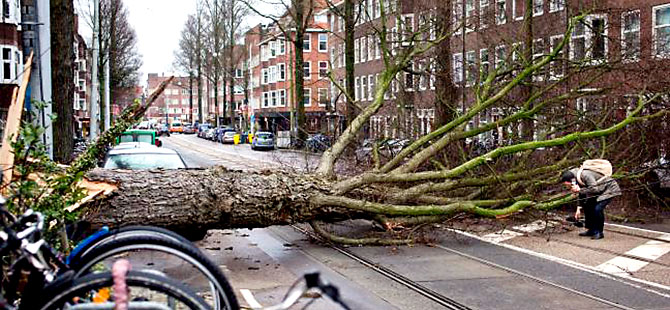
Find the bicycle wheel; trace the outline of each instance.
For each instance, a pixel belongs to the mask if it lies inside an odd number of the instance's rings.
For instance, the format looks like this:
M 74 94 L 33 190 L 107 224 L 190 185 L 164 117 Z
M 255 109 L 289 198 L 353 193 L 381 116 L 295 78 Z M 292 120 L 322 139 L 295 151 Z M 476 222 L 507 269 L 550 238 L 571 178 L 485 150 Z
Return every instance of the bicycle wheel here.
M 211 298 L 214 309 L 238 310 L 239 306 L 235 295 L 227 279 L 220 269 L 196 247 L 190 244 L 164 237 L 134 235 L 108 241 L 94 246 L 85 254 L 75 261 L 71 261 L 70 267 L 75 271 L 75 277 L 80 277 L 93 271 L 95 266 L 101 266 L 105 269 L 109 269 L 117 255 L 124 255 L 136 268 L 157 269 L 175 279 L 189 284 L 207 299 Z
M 172 279 L 154 274 L 140 271 L 130 271 L 126 276 L 126 283 L 129 289 L 131 310 L 133 303 L 152 304 L 163 308 L 178 309 L 207 310 L 212 309 L 205 301 L 187 287 Z M 47 288 L 45 296 L 42 300 L 46 300 L 38 305 L 32 304 L 29 309 L 54 310 L 75 308 L 83 308 L 87 305 L 100 305 L 99 301 L 93 304 L 92 297 L 95 293 L 113 286 L 113 279 L 110 272 L 92 274 L 71 280 L 56 286 Z M 107 299 L 112 300 L 114 296 L 113 290 Z
M 151 226 L 131 225 L 112 229 L 92 240 L 77 246 L 70 254 L 67 259 L 70 261 L 78 261 L 82 256 L 87 254 L 92 248 L 104 243 L 119 239 L 140 236 L 154 236 L 160 238 L 164 238 L 173 239 L 185 243 L 191 243 L 188 239 L 179 234 L 165 228 Z

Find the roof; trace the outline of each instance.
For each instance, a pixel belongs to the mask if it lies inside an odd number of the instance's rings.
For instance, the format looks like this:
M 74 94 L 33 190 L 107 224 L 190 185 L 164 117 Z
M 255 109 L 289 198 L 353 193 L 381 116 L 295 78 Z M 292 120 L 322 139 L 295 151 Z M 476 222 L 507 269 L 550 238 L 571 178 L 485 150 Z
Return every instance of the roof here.
M 154 146 L 147 143 L 137 142 L 131 142 L 127 143 L 123 143 L 123 147 L 121 144 L 108 152 L 108 155 L 133 154 L 158 154 L 177 155 L 178 153 L 172 149 Z
M 123 132 L 122 135 L 139 134 L 146 134 L 151 135 L 155 134 L 155 131 L 151 130 L 141 129 L 132 129 Z

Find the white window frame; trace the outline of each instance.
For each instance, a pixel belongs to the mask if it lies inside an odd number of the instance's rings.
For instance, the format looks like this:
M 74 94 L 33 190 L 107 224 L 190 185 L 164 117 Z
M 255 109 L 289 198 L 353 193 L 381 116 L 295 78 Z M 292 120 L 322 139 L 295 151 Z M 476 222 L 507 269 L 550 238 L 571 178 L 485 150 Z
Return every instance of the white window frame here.
M 452 68 L 453 80 L 455 83 L 459 83 L 463 82 L 463 69 L 464 71 L 463 62 L 463 54 L 461 53 L 456 53 L 452 55 Z
M 488 27 L 489 19 L 489 14 L 487 14 L 490 9 L 489 10 L 490 5 L 489 5 L 491 0 L 480 0 L 479 5 L 479 28 L 481 29 L 485 29 Z
M 285 81 L 286 79 L 286 67 L 285 63 L 279 63 L 278 65 L 277 63 L 278 73 L 278 81 Z
M 589 15 L 584 18 L 584 34 L 578 36 L 572 35 L 570 47 L 570 59 L 575 60 L 574 49 L 575 45 L 573 43 L 576 38 L 584 38 L 585 42 L 585 60 L 590 60 L 590 64 L 600 63 L 607 60 L 609 54 L 608 51 L 608 30 L 609 23 L 606 14 L 593 14 L 593 15 Z M 594 19 L 604 19 L 604 31 L 603 35 L 604 49 L 604 54 L 602 59 L 593 59 L 592 55 L 593 51 L 593 47 L 592 46 L 593 42 L 594 34 L 592 30 L 592 23 Z
M 426 65 L 424 61 L 419 61 L 418 64 L 418 70 L 420 74 L 419 76 L 418 87 L 417 87 L 419 91 L 424 91 L 428 89 L 427 74 Z
M 262 93 L 263 97 L 263 108 L 269 108 L 270 106 L 269 94 L 268 92 L 264 92 Z
M 483 48 L 479 50 L 479 61 L 480 63 L 479 68 L 480 82 L 483 82 L 488 76 L 488 75 L 491 71 L 491 55 L 489 52 L 488 48 Z M 485 66 L 488 68 L 485 73 L 483 69 Z M 484 60 L 484 55 L 486 55 L 486 60 Z
M 657 23 L 656 12 L 659 10 L 666 9 L 670 10 L 670 4 L 661 5 L 652 7 L 652 55 L 657 58 L 670 58 L 670 46 L 668 47 L 666 52 L 658 52 L 658 28 L 670 27 L 670 24 L 666 24 L 658 26 L 655 24 Z M 667 44 L 670 45 L 670 36 L 667 40 Z
M 355 88 L 354 101 L 359 101 L 360 96 L 359 92 L 360 94 L 359 86 L 360 88 L 360 79 L 359 77 L 355 77 Z
M 477 79 L 475 70 L 471 70 L 470 66 L 471 67 L 476 68 L 476 52 L 475 50 L 471 50 L 466 52 L 466 55 L 464 60 L 465 62 L 464 71 L 465 69 L 465 83 L 466 87 L 469 87 L 474 85 Z M 473 75 L 474 73 L 474 76 L 470 76 Z
M 495 20 L 497 25 L 501 25 L 506 24 L 507 20 L 506 9 L 507 11 L 507 0 L 495 0 Z M 501 6 L 500 4 L 502 4 L 502 15 L 500 10 Z
M 309 61 L 304 61 L 303 64 L 303 75 L 304 79 L 311 79 L 311 62 Z M 307 69 L 307 75 L 305 75 L 305 69 Z M 305 67 L 305 64 L 307 64 L 307 67 Z
M 328 73 L 329 69 L 328 66 L 328 62 L 326 61 L 319 61 L 318 63 L 319 77 L 320 79 L 323 78 L 327 79 L 328 77 Z M 321 76 L 322 65 L 325 65 L 325 75 Z
M 373 35 L 375 39 L 375 59 L 380 59 L 381 57 L 381 53 L 382 49 L 381 46 L 381 42 L 380 38 L 375 35 Z
M 494 65 L 494 69 L 498 71 L 499 70 L 501 69 L 501 63 L 503 68 L 507 66 L 507 46 L 503 44 L 500 45 L 496 46 L 495 51 L 494 57 L 495 57 Z M 504 51 L 503 52 L 501 56 L 500 51 Z
M 564 73 L 563 63 L 557 63 L 557 59 L 559 60 L 563 58 L 562 55 L 564 55 L 565 47 L 557 54 L 557 56 L 552 62 L 549 66 L 550 66 L 549 71 L 549 80 L 557 80 L 563 77 Z M 550 48 L 552 53 L 557 46 L 564 38 L 564 34 L 555 35 L 550 37 Z M 558 66 L 560 69 L 560 73 L 556 75 L 557 71 L 554 69 Z
M 270 94 L 270 103 L 271 107 L 277 107 L 278 103 L 278 96 L 277 91 L 271 91 Z
M 457 35 L 461 33 L 463 27 L 461 27 L 461 23 L 463 18 L 463 8 L 462 6 L 464 5 L 463 0 L 452 0 L 452 27 L 454 31 L 454 35 Z
M 624 61 L 637 61 L 640 59 L 641 51 L 641 19 L 640 10 L 633 10 L 622 13 L 621 20 L 621 40 L 622 44 L 621 49 L 621 55 Z M 626 55 L 624 53 L 627 49 L 625 35 L 629 33 L 636 33 L 637 41 L 637 50 L 634 54 L 630 55 Z M 632 29 L 626 30 L 625 24 L 626 16 L 636 14 L 638 19 L 637 29 Z
M 278 106 L 282 107 L 286 106 L 286 91 L 285 89 L 281 89 L 277 91 L 278 93 L 279 100 L 278 101 Z
M 267 85 L 269 81 L 269 74 L 268 69 L 261 69 L 261 85 Z
M 404 46 L 408 46 L 412 44 L 412 42 L 408 41 L 411 39 L 415 29 L 414 23 L 415 21 L 413 12 L 408 14 L 403 14 L 402 17 L 401 29 L 402 37 L 401 35 L 402 40 L 401 45 Z M 409 23 L 409 27 L 407 21 L 405 20 L 409 18 L 411 20 Z M 408 28 L 410 28 L 409 30 L 408 32 Z
M 320 33 L 319 35 L 318 33 L 318 43 L 319 43 L 318 47 L 318 51 L 321 52 L 327 52 L 328 50 L 328 35 L 324 33 Z M 323 50 L 321 47 L 321 43 L 325 43 L 325 47 Z
M 360 89 L 360 101 L 366 101 L 367 99 L 367 94 L 366 96 L 367 88 L 367 77 L 368 76 L 364 75 L 360 77 L 361 88 Z
M 277 55 L 277 51 L 276 42 L 274 41 L 270 41 L 269 44 L 270 58 L 275 58 Z
M 354 62 L 355 64 L 359 63 L 360 57 L 360 41 L 357 37 L 354 41 Z
M 303 52 L 311 52 L 311 33 L 305 33 L 303 39 Z M 305 49 L 305 41 L 307 41 L 307 49 Z
M 549 12 L 552 13 L 564 10 L 565 6 L 565 0 L 548 0 L 549 2 Z
M 360 46 L 359 44 L 360 50 L 360 63 L 364 63 L 365 62 L 368 60 L 367 49 L 367 36 L 363 36 L 361 37 L 360 38 Z
M 279 55 L 283 55 L 285 54 L 285 50 L 286 42 L 284 39 L 285 38 L 279 38 L 278 43 L 278 50 L 277 54 Z
M 525 1 L 527 0 L 511 0 L 512 2 L 512 20 L 518 21 L 523 20 L 525 12 Z M 516 10 L 518 2 L 519 4 L 520 2 L 523 8 L 523 11 L 520 16 L 517 16 L 516 13 L 517 10 Z
M 539 16 L 543 15 L 544 11 L 544 0 L 533 0 L 533 16 Z M 539 7 L 539 11 L 538 9 Z
M 304 102 L 304 107 L 311 107 L 312 103 L 311 91 L 312 89 L 307 87 L 303 89 L 304 93 L 304 100 L 308 101 L 306 102 Z
M 373 79 L 374 75 L 368 75 L 368 100 L 371 101 L 373 100 L 373 90 L 375 86 L 375 83 L 373 83 Z
M 543 38 L 538 38 L 533 40 L 532 55 L 532 63 L 534 63 L 545 55 L 546 46 Z M 533 81 L 543 81 L 545 77 L 546 73 L 546 67 L 538 69 L 533 75 Z M 543 50 L 538 51 L 537 46 L 542 46 Z
M 370 61 L 374 60 L 374 49 L 376 45 L 375 36 L 373 35 L 368 35 L 368 39 L 367 57 L 368 61 Z M 373 0 L 369 0 L 367 1 L 371 1 Z

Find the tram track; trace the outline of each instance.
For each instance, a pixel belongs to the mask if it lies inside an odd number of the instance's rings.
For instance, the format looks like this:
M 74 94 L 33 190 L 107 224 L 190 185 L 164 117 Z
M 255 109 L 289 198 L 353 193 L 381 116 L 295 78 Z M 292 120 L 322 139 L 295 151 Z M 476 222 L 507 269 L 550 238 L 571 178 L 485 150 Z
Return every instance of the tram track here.
M 445 295 L 435 291 L 392 270 L 382 265 L 345 248 L 330 243 L 314 233 L 296 225 L 290 225 L 295 230 L 309 237 L 323 242 L 332 249 L 387 278 L 400 284 L 448 309 L 461 309 L 459 310 L 474 309 L 469 306 L 459 302 Z M 468 254 L 458 250 L 441 245 L 436 244 L 432 246 L 448 253 L 454 254 L 487 266 L 548 286 L 577 295 L 614 308 L 628 310 L 633 310 L 633 308 L 590 294 L 556 283 L 507 267 L 485 259 Z

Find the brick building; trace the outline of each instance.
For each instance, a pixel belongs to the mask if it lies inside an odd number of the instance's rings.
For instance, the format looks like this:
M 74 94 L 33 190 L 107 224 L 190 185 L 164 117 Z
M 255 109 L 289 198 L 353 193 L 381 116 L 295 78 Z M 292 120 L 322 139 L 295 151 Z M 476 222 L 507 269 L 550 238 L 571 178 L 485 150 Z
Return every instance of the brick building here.
M 558 89 L 573 90 L 588 78 L 590 68 L 606 62 L 611 65 L 601 79 L 583 91 L 609 89 L 608 95 L 582 96 L 575 100 L 566 100 L 563 104 L 583 110 L 596 109 L 606 103 L 618 102 L 623 110 L 630 105 L 630 97 L 645 88 L 649 91 L 659 91 L 670 85 L 666 74 L 662 74 L 662 68 L 667 68 L 670 55 L 670 0 L 632 1 L 533 0 L 532 59 L 538 59 L 552 50 L 563 38 L 570 17 L 589 11 L 582 24 L 577 25 L 570 40 L 557 61 L 533 77 L 533 84 L 544 85 L 558 81 L 567 75 L 566 70 L 583 71 L 564 80 Z M 480 69 L 483 74 L 511 63 L 522 63 L 525 37 L 523 25 L 525 0 L 451 0 L 439 4 L 450 6 L 452 20 L 449 26 L 458 31 L 449 37 L 450 55 L 437 55 L 430 53 L 414 60 L 410 70 L 399 73 L 385 97 L 388 101 L 378 113 L 371 118 L 366 133 L 366 137 L 377 138 L 389 137 L 414 138 L 430 131 L 434 126 L 436 77 L 447 73 L 438 71 L 436 57 L 449 57 L 448 66 L 456 92 L 454 105 L 461 111 L 473 103 L 473 88 L 481 83 Z M 362 2 L 355 29 L 354 55 L 355 69 L 355 98 L 358 105 L 365 106 L 371 102 L 381 72 L 384 68 L 382 47 L 373 27 L 380 28 L 382 18 L 379 4 L 385 7 L 390 57 L 398 55 L 403 48 L 421 40 L 431 40 L 440 35 L 436 29 L 436 12 L 445 12 L 428 1 L 367 0 Z M 330 61 L 337 81 L 344 86 L 344 20 L 332 10 L 328 12 L 330 31 Z M 498 120 L 507 113 L 498 108 L 486 110 L 470 123 L 468 127 Z M 331 99 L 341 115 L 346 115 L 344 99 L 335 88 L 331 86 Z M 493 134 L 500 142 L 512 129 L 499 128 Z M 507 100 L 513 102 L 520 96 L 513 92 Z M 422 33 L 412 36 L 420 28 Z M 342 7 L 343 1 L 334 5 Z
M 184 77 L 177 77 L 165 88 L 164 92 L 160 95 L 147 112 L 145 118 L 156 123 L 188 122 L 191 120 L 198 120 L 197 90 L 194 81 L 193 85 L 194 89 L 193 94 L 193 110 L 190 109 L 189 92 L 189 76 Z M 149 73 L 147 83 L 147 93 L 150 94 L 164 81 L 169 77 L 164 74 Z
M 252 111 L 252 118 L 256 125 L 258 130 L 283 131 L 292 129 L 291 120 L 295 119 L 295 113 L 297 106 L 293 89 L 295 66 L 295 48 L 291 41 L 287 39 L 277 26 L 272 24 L 267 26 L 259 25 L 251 29 L 246 33 L 245 42 L 248 58 L 249 92 L 249 100 Z M 327 33 L 328 25 L 326 16 L 318 14 L 312 17 L 305 33 L 303 44 L 304 63 L 302 65 L 304 77 L 304 87 L 305 91 L 304 104 L 306 116 L 307 131 L 311 133 L 322 132 L 326 124 L 325 119 L 326 109 L 329 104 L 328 55 L 329 37 Z

